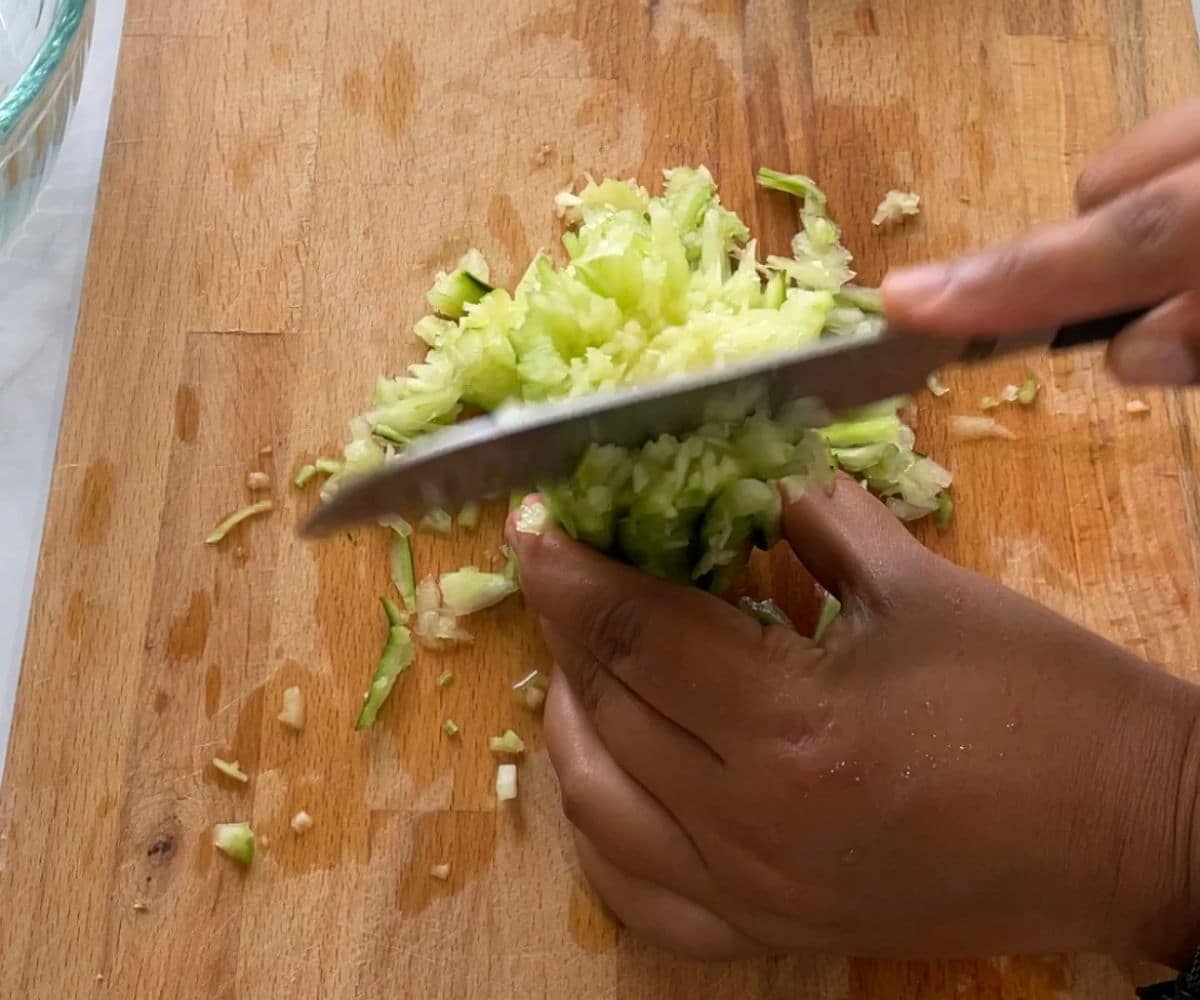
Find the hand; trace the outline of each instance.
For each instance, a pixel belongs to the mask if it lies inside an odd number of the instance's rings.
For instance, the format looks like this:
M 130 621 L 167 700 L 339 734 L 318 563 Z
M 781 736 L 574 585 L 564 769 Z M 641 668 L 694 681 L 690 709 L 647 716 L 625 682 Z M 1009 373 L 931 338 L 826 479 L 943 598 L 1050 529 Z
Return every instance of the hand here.
M 923 332 L 956 336 L 1013 334 L 1153 305 L 1152 312 L 1123 331 L 1110 345 L 1109 362 L 1119 377 L 1128 382 L 1182 385 L 1200 383 L 1200 100 L 1195 100 L 1142 124 L 1097 159 L 1081 174 L 1075 190 L 1080 216 L 1072 222 L 1043 229 L 1021 240 L 953 261 L 896 270 L 887 276 L 882 287 L 888 318 Z
M 762 627 L 742 612 L 705 592 L 660 581 L 618 564 L 552 529 L 540 537 L 510 530 L 527 602 L 537 614 L 558 668 L 546 707 L 545 736 L 585 873 L 615 914 L 636 932 L 666 947 L 703 957 L 808 949 L 867 955 L 940 957 L 1040 951 L 1109 950 L 1162 959 L 1183 957 L 1200 937 L 1190 870 L 1197 853 L 1191 841 L 1197 786 L 1197 691 L 1027 599 L 946 562 L 918 545 L 870 494 L 842 479 L 831 496 L 815 490 L 784 509 L 784 533 L 808 570 L 843 602 L 843 612 L 818 646 L 784 626 Z

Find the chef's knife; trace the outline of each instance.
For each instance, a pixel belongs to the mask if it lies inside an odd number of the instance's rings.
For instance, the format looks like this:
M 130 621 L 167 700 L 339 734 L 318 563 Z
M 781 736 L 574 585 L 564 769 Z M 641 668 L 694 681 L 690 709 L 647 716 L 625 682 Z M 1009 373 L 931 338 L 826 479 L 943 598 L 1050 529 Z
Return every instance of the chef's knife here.
M 455 509 L 467 502 L 504 494 L 569 475 L 587 447 L 596 442 L 635 447 L 660 434 L 680 434 L 714 420 L 734 420 L 758 410 L 774 414 L 782 405 L 799 401 L 802 418 L 813 427 L 830 423 L 838 412 L 917 390 L 934 371 L 950 363 L 983 361 L 1018 349 L 1040 346 L 1056 350 L 1111 338 L 1144 311 L 1081 322 L 1055 331 L 1010 338 L 967 341 L 919 336 L 886 328 L 871 334 L 828 338 L 801 349 L 652 384 L 550 403 L 521 406 L 458 423 L 419 439 L 380 470 L 342 483 L 334 496 L 315 511 L 301 529 L 305 535 L 321 535 L 350 522 L 400 515 L 417 515 L 433 507 Z

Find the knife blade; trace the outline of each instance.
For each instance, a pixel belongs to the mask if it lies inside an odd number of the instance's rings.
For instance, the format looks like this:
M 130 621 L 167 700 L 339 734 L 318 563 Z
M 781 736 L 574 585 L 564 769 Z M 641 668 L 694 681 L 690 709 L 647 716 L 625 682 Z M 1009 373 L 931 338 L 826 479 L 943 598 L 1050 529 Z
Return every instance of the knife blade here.
M 1013 338 L 966 341 L 919 336 L 882 326 L 878 332 L 825 339 L 800 349 L 651 384 L 555 402 L 514 407 L 452 425 L 420 439 L 378 471 L 341 483 L 335 495 L 315 510 L 301 528 L 302 535 L 323 535 L 354 521 L 420 514 L 433 507 L 455 509 L 467 502 L 505 494 L 569 475 L 589 444 L 602 443 L 636 447 L 661 434 L 679 434 L 716 420 L 736 420 L 756 410 L 771 413 L 799 401 L 799 417 L 813 427 L 830 423 L 838 412 L 918 390 L 933 371 L 955 362 L 975 362 L 1030 346 L 1069 347 L 1113 336 L 1141 311 Z

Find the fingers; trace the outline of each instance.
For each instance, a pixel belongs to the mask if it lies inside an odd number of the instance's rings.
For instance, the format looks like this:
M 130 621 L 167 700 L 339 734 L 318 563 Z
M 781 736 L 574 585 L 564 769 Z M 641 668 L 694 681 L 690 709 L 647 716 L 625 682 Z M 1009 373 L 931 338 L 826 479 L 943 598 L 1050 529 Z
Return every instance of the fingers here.
M 1189 102 L 1141 123 L 1088 165 L 1078 179 L 1076 186 L 1076 202 L 1081 212 L 1090 210 L 1192 159 L 1200 158 L 1200 99 Z
M 783 534 L 803 564 L 822 586 L 850 608 L 856 602 L 876 603 L 886 601 L 894 579 L 911 580 L 918 571 L 913 565 L 929 557 L 928 553 L 904 528 L 882 503 L 844 474 L 839 476 L 832 494 L 818 489 L 809 490 L 784 507 L 782 521 Z
M 1133 384 L 1188 385 L 1200 383 L 1200 292 L 1193 291 L 1171 299 L 1123 331 L 1111 344 L 1108 357 L 1112 368 L 1123 381 Z
M 727 959 L 763 954 L 766 949 L 705 908 L 654 883 L 637 878 L 624 871 L 601 853 L 586 837 L 577 832 L 575 840 L 581 866 L 586 876 L 606 905 L 628 929 L 638 936 L 662 948 L 703 960 Z
M 1020 333 L 1154 304 L 1189 289 L 1200 274 L 1200 241 L 1194 236 L 1200 223 L 1200 160 L 1175 169 L 1073 221 L 1038 231 L 1018 241 L 959 260 L 894 271 L 885 278 L 883 292 L 888 319 L 924 332 L 953 336 L 1002 335 Z
M 545 710 L 545 734 L 549 755 L 558 777 L 564 812 L 573 825 L 605 856 L 620 860 L 623 868 L 632 876 L 656 882 L 689 899 L 704 899 L 713 891 L 706 863 L 679 823 L 656 798 L 618 766 L 598 735 L 573 688 L 559 677 L 551 688 Z
M 585 650 L 571 644 L 558 629 L 543 622 L 543 636 L 563 678 L 572 689 L 579 704 L 617 764 L 677 815 L 684 811 L 694 812 L 700 803 L 707 801 L 702 791 L 720 778 L 724 760 L 710 745 L 648 704 Z
M 553 528 L 540 535 L 517 533 L 510 528 L 509 537 L 520 561 L 522 589 L 527 603 L 538 613 L 561 666 L 586 698 L 596 670 L 610 670 L 651 707 L 692 732 L 703 735 L 727 728 L 728 720 L 746 717 L 757 698 L 758 682 L 769 682 L 772 666 L 754 653 L 764 634 L 760 626 L 735 608 L 698 589 L 663 581 L 613 561 Z M 731 674 L 736 671 L 739 683 L 731 684 Z

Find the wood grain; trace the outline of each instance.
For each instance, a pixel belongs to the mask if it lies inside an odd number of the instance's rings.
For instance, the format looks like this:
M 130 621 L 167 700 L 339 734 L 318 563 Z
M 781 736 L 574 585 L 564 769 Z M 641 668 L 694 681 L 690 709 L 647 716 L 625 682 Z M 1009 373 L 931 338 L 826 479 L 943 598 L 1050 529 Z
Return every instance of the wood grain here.
M 396 369 L 418 352 L 407 332 L 432 272 L 475 243 L 511 282 L 534 250 L 556 241 L 549 197 L 584 171 L 655 181 L 663 166 L 704 162 L 718 175 L 724 196 L 773 247 L 783 246 L 794 222 L 782 200 L 753 189 L 758 164 L 803 170 L 822 178 L 868 281 L 895 263 L 958 252 L 1069 214 L 1073 179 L 1086 159 L 1137 119 L 1200 91 L 1200 68 L 1187 0 L 879 0 L 647 0 L 400 4 L 377 0 L 130 0 L 89 266 L 0 812 L 0 997 L 247 997 L 833 997 L 867 1000 L 1128 996 L 1128 971 L 1101 957 L 888 964 L 812 956 L 706 967 L 653 952 L 614 925 L 579 878 L 536 724 L 508 698 L 507 683 L 547 658 L 517 603 L 478 623 L 473 648 L 417 662 L 369 737 L 350 730 L 351 713 L 382 634 L 374 599 L 386 586 L 384 539 L 365 531 L 316 547 L 295 543 L 292 530 L 312 498 L 277 488 L 278 509 L 213 549 L 200 544 L 207 527 L 244 499 L 245 472 L 260 467 L 285 482 L 300 458 L 333 448 L 379 371 Z M 957 473 L 958 523 L 926 542 L 1185 675 L 1199 679 L 1200 403 L 1195 395 L 1143 393 L 1151 412 L 1132 419 L 1097 356 L 1084 354 L 956 375 L 950 397 L 920 400 L 918 436 Z M 1016 443 L 952 444 L 946 417 L 1029 370 L 1046 386 L 1038 406 L 1001 415 L 1020 436 Z M 511 724 L 531 742 L 517 810 L 495 811 L 485 736 Z M 417 544 L 424 572 L 490 558 L 500 514 L 494 510 L 475 535 Z M 270 841 L 249 874 L 238 872 L 208 846 L 211 824 L 245 817 Z M 912 185 L 923 194 L 924 214 L 897 232 L 877 233 L 867 222 L 882 190 Z M 750 588 L 804 602 L 788 556 L 760 559 Z M 309 726 L 297 736 L 274 720 L 283 688 L 296 682 L 307 692 Z M 248 788 L 221 780 L 207 763 L 214 754 L 238 758 L 253 777 Z M 304 807 L 317 823 L 303 839 L 290 835 L 287 819 Z M 426 874 L 441 859 L 454 865 L 445 884 Z M 441 693 L 432 679 L 449 666 L 458 681 Z M 437 728 L 451 716 L 463 737 L 448 742 Z

